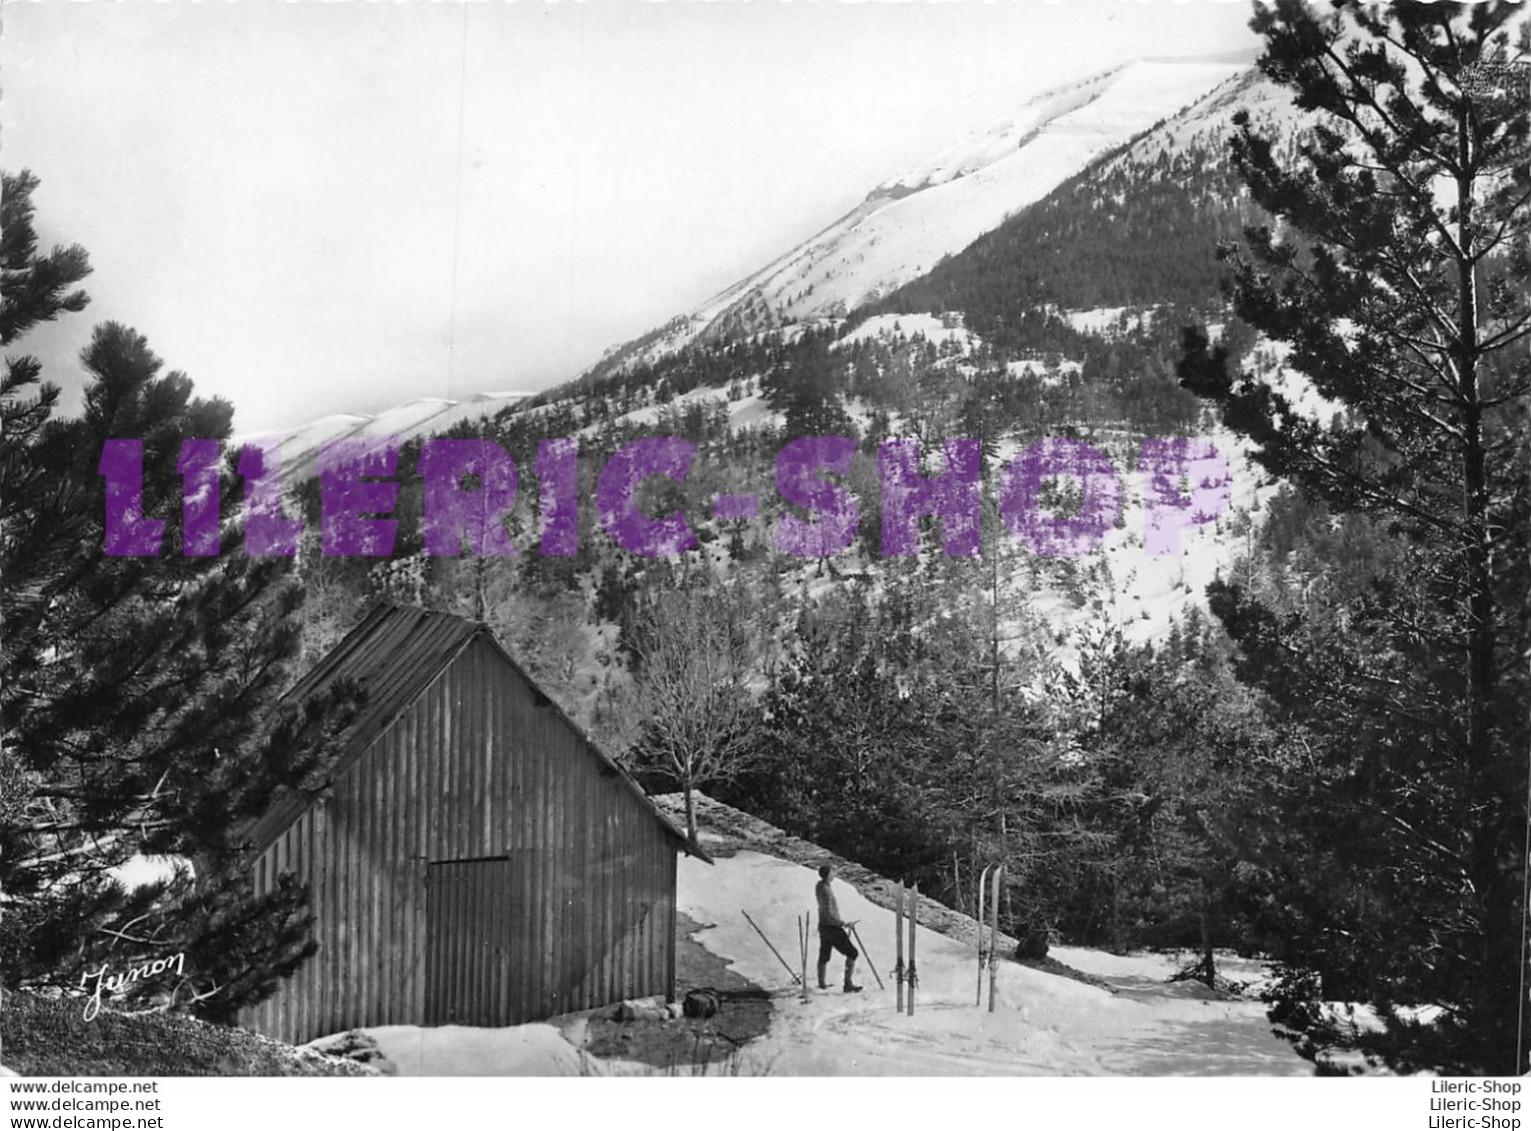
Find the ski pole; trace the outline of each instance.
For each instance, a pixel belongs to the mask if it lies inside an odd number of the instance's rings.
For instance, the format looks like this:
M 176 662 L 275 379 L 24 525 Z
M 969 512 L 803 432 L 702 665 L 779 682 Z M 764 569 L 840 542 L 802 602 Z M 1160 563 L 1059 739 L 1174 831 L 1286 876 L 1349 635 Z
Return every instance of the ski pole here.
M 785 968 L 794 981 L 801 983 L 799 976 L 793 970 L 747 912 L 741 909 L 742 914 Z
M 806 918 L 798 914 L 798 948 L 802 953 L 802 999 L 807 1002 L 808 996 L 808 929 L 810 929 L 810 917 Z
M 811 931 L 811 914 L 801 918 L 801 960 L 802 964 L 801 995 L 802 1001 L 807 1002 L 809 998 L 808 965 L 809 942 Z
M 868 966 L 871 968 L 880 990 L 886 989 L 882 981 L 874 963 L 862 940 L 856 927 L 852 924 L 851 932 L 857 944 L 866 956 Z

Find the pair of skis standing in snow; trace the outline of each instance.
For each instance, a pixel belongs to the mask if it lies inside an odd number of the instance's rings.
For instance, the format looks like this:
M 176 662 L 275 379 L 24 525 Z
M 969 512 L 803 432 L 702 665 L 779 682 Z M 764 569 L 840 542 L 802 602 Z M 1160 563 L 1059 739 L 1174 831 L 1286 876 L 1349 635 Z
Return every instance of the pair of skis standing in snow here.
M 1005 868 L 1001 865 L 984 867 L 980 880 L 977 911 L 978 972 L 975 1005 L 982 1005 L 984 968 L 987 964 L 989 975 L 989 1012 L 995 1011 L 997 971 L 999 902 Z M 846 934 L 856 926 L 841 919 L 832 888 L 833 867 L 825 865 L 820 868 L 820 882 L 815 886 L 820 918 L 820 951 L 817 970 L 819 989 L 827 989 L 826 972 L 833 949 L 846 954 L 845 992 L 860 992 L 862 988 L 853 982 L 853 967 L 859 953 Z M 895 931 L 897 954 L 894 973 L 897 989 L 896 1011 L 913 1015 L 918 979 L 916 957 L 918 886 L 900 884 L 895 903 Z M 904 960 L 904 922 L 907 907 L 908 922 L 908 965 Z M 985 948 L 984 914 L 986 900 L 988 904 L 988 944 Z M 906 983 L 908 987 L 907 1006 L 904 992 Z
M 997 972 L 999 899 L 1005 865 L 985 866 L 980 881 L 977 912 L 978 976 L 976 1005 L 982 1004 L 982 987 L 985 964 L 989 971 L 989 1013 L 995 1010 Z M 915 989 L 918 984 L 916 960 L 918 885 L 911 886 L 900 884 L 895 903 L 895 932 L 897 952 L 894 974 L 897 985 L 896 1013 L 906 1010 L 904 987 L 908 985 L 907 1014 L 913 1016 L 915 1003 Z M 908 966 L 904 962 L 904 922 L 906 903 L 908 908 Z M 989 945 L 985 948 L 984 909 L 986 897 L 989 903 Z

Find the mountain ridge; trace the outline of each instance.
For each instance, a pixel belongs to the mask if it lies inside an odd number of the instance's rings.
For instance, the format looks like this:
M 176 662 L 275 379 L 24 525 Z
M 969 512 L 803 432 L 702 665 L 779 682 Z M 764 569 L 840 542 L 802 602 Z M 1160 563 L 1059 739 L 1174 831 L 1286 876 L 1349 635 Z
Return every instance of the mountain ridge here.
M 909 282 L 1042 197 L 1095 160 L 1160 122 L 1189 108 L 1251 69 L 1246 61 L 1137 59 L 1035 95 L 1011 119 L 954 143 L 931 158 L 879 183 L 854 208 L 792 249 L 660 327 L 611 350 L 580 376 L 592 380 L 695 343 L 771 329 L 787 323 L 838 317 Z

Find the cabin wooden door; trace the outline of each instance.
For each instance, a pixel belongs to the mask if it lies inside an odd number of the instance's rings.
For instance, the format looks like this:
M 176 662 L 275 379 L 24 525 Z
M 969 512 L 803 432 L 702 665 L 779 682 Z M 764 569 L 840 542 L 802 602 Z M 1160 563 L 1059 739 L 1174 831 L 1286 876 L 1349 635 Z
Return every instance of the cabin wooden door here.
M 432 862 L 427 866 L 425 1015 L 427 1025 L 504 1026 L 512 1023 L 512 972 L 516 958 L 512 944 L 515 913 L 510 859 L 504 857 Z

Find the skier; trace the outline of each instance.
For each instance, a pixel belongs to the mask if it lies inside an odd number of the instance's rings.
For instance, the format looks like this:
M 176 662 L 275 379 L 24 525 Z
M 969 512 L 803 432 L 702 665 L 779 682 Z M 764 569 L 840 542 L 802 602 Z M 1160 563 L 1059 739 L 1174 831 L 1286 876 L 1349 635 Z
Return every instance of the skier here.
M 833 951 L 837 950 L 846 956 L 843 992 L 861 992 L 862 987 L 853 982 L 854 965 L 859 953 L 848 936 L 847 929 L 851 925 L 841 918 L 832 888 L 833 867 L 826 864 L 819 868 L 820 879 L 815 888 L 818 908 L 820 945 L 817 968 L 819 989 L 827 989 L 826 973 Z

